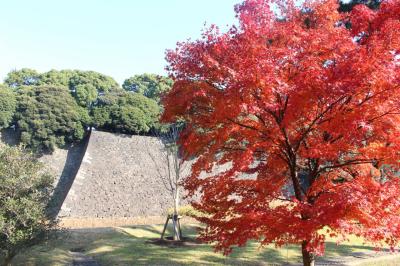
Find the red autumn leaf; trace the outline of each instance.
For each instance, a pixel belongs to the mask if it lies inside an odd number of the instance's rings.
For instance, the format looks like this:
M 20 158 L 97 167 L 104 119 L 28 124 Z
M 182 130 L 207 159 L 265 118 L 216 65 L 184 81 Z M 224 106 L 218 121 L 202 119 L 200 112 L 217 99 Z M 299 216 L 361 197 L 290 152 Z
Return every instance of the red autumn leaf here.
M 187 157 L 194 156 L 198 158 L 185 185 L 190 194 L 200 196 L 194 207 L 207 215 L 198 219 L 206 225 L 201 235 L 203 240 L 216 243 L 216 249 L 228 254 L 233 246 L 241 246 L 251 239 L 259 240 L 263 244 L 274 243 L 279 246 L 289 243 L 302 245 L 304 264 L 311 265 L 314 255 L 323 254 L 325 234 L 335 236 L 358 235 L 379 246 L 384 241 L 392 247 L 397 247 L 400 234 L 400 180 L 396 175 L 399 168 L 400 134 L 400 0 L 392 0 L 382 3 L 381 8 L 373 11 L 358 6 L 351 14 L 341 15 L 335 0 L 306 2 L 307 7 L 299 7 L 290 0 L 284 5 L 265 0 L 248 0 L 236 7 L 239 26 L 221 34 L 215 26 L 205 31 L 202 39 L 179 44 L 176 50 L 167 52 L 168 69 L 175 82 L 173 89 L 164 99 L 165 109 L 162 120 L 168 122 L 183 118 L 187 125 L 180 141 Z M 213 167 L 231 162 L 232 168 L 212 175 Z M 340 22 L 351 21 L 351 30 Z M 320 229 L 330 227 L 329 234 Z M 203 170 L 212 174 L 200 176 Z

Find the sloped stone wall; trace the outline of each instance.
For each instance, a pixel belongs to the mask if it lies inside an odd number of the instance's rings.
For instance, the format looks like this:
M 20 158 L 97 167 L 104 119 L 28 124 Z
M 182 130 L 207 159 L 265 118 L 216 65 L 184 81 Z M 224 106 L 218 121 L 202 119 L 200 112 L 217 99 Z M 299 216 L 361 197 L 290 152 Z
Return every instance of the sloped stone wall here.
M 156 216 L 164 215 L 173 205 L 170 193 L 166 188 L 160 177 L 166 170 L 161 169 L 163 156 L 161 144 L 154 137 L 142 136 L 134 136 L 97 131 L 93 131 L 90 136 L 84 139 L 81 143 L 72 145 L 65 149 L 57 149 L 51 154 L 43 155 L 39 159 L 54 176 L 54 191 L 52 203 L 52 213 L 61 218 L 130 218 Z M 16 133 L 12 130 L 6 130 L 1 133 L 1 141 L 14 146 L 17 142 Z
M 78 172 L 59 213 L 60 218 L 68 217 L 91 218 L 130 217 L 137 217 L 161 215 L 171 206 L 172 202 L 170 195 L 161 181 L 154 160 L 161 157 L 161 145 L 155 138 L 144 136 L 132 136 L 93 131 L 90 138 L 87 148 Z
M 86 147 L 90 136 L 86 136 L 80 143 L 78 143 L 71 145 L 66 149 L 56 149 L 52 154 L 48 155 L 43 155 L 39 160 L 43 162 L 46 165 L 50 172 L 52 172 L 55 177 L 54 185 L 54 189 L 52 197 L 50 204 L 50 213 L 55 216 L 59 213 L 62 205 L 65 200 L 74 181 L 81 164 L 81 162 L 85 153 Z

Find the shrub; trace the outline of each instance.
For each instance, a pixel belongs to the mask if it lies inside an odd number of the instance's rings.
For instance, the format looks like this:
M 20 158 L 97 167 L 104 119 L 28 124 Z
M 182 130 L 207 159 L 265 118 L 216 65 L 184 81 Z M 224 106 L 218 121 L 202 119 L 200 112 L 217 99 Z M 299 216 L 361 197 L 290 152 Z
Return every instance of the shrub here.
M 47 217 L 46 212 L 46 207 L 48 203 L 52 189 L 52 177 L 42 170 L 42 165 L 34 158 L 32 154 L 26 153 L 20 148 L 16 147 L 0 146 L 0 265 L 2 257 L 4 265 L 8 265 L 13 257 L 22 249 L 36 243 L 45 237 L 47 232 L 55 225 L 55 222 Z

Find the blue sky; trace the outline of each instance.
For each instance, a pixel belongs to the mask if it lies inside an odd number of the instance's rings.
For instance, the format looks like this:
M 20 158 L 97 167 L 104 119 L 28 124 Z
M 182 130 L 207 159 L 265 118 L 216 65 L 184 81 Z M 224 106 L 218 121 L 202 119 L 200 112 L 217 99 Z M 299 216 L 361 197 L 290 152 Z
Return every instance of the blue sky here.
M 33 68 L 41 72 L 53 69 L 70 69 L 93 70 L 112 76 L 120 83 L 125 79 L 135 74 L 148 73 L 165 74 L 164 69 L 166 63 L 164 59 L 165 49 L 174 48 L 177 41 L 182 41 L 188 38 L 197 39 L 200 35 L 204 22 L 217 24 L 222 28 L 235 22 L 233 6 L 241 0 L 60 0 L 56 1 L 52 0 L 9 0 L 0 2 L 0 77 L 2 81 L 10 70 L 26 67 Z

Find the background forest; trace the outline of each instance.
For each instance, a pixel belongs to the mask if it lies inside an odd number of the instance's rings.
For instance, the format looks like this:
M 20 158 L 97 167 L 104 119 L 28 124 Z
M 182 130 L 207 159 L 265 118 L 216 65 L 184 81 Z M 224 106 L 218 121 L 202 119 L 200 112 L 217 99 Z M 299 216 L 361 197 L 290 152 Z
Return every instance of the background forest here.
M 0 87 L 0 129 L 11 128 L 15 130 L 21 143 L 27 147 L 37 152 L 51 152 L 56 147 L 62 147 L 67 144 L 81 140 L 93 127 L 107 131 L 131 134 L 148 134 L 157 132 L 162 129 L 158 121 L 162 108 L 160 101 L 161 93 L 168 91 L 172 86 L 172 80 L 166 77 L 153 74 L 136 75 L 125 80 L 121 86 L 111 77 L 92 71 L 66 70 L 53 70 L 43 73 L 39 73 L 32 69 L 26 68 L 10 72 Z

